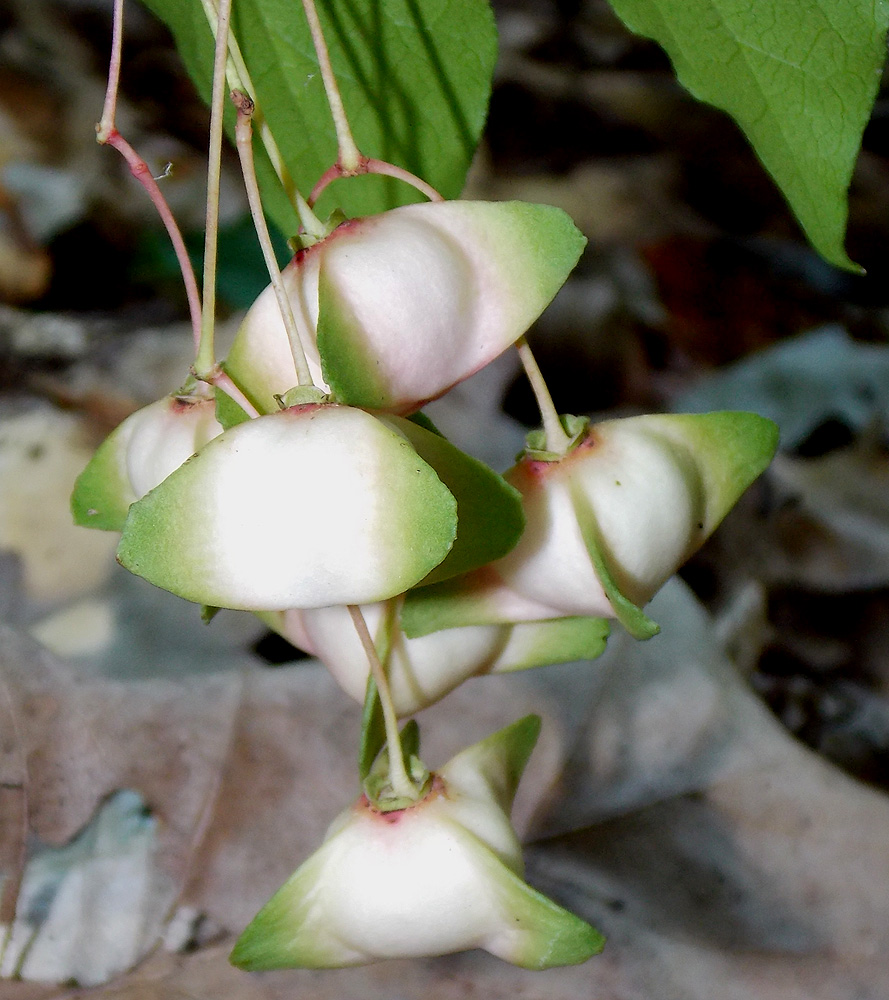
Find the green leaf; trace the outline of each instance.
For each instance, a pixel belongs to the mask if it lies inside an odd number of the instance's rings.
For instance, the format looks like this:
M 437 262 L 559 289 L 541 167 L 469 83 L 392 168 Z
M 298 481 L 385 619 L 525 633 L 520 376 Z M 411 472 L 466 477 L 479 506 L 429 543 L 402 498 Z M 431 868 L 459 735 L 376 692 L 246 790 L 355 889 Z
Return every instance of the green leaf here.
M 679 80 L 697 97 L 729 113 L 745 132 L 762 162 L 778 184 L 814 247 L 832 264 L 855 270 L 843 247 L 847 213 L 847 192 L 863 132 L 876 95 L 885 54 L 884 40 L 889 19 L 889 3 L 842 0 L 677 0 L 612 0 L 612 6 L 629 28 L 658 41 L 672 58 Z
M 482 462 L 464 453 L 437 432 L 428 430 L 416 422 L 404 418 L 388 417 L 382 421 L 405 436 L 417 453 L 435 472 L 457 501 L 457 537 L 448 555 L 420 584 L 426 585 L 465 573 L 503 556 L 515 546 L 525 526 L 520 493 Z
M 396 163 L 419 175 L 449 199 L 459 194 L 484 124 L 497 48 L 496 32 L 490 7 L 486 0 L 353 0 L 347 3 L 317 5 L 344 104 L 356 140 L 364 155 Z M 298 187 L 306 195 L 324 171 L 334 163 L 337 153 L 335 133 L 301 4 L 288 0 L 237 0 L 232 24 L 257 91 L 259 103 Z M 212 37 L 199 0 L 144 0 L 171 28 L 186 65 L 205 100 L 209 96 L 212 65 Z M 370 214 L 421 198 L 406 184 L 376 175 L 338 181 L 319 203 L 321 217 L 338 204 L 350 216 Z M 296 232 L 296 220 L 265 158 L 258 166 L 266 210 L 286 235 Z

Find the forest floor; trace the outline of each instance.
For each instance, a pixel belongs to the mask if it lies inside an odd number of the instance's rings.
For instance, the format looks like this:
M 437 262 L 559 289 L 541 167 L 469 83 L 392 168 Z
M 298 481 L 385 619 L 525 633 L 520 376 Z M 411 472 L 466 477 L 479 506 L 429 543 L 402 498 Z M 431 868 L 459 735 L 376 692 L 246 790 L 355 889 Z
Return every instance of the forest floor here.
M 808 248 L 780 195 L 731 121 L 681 90 L 659 48 L 626 32 L 603 1 L 497 3 L 502 48 L 487 131 L 465 196 L 535 200 L 564 207 L 591 241 L 578 269 L 529 337 L 561 411 L 601 415 L 750 408 L 779 422 L 782 446 L 771 468 L 649 609 L 663 633 L 643 645 L 615 633 L 603 658 L 503 678 L 477 678 L 425 714 L 433 762 L 532 709 L 544 717 L 544 734 L 516 807 L 533 883 L 602 928 L 610 941 L 602 957 L 538 977 L 480 953 L 325 973 L 240 974 L 225 959 L 238 930 L 321 838 L 328 823 L 355 792 L 351 756 L 339 740 L 361 715 L 322 668 L 244 614 L 223 611 L 207 628 L 194 608 L 126 575 L 114 562 L 115 537 L 71 525 L 67 496 L 95 446 L 127 414 L 177 387 L 191 360 L 190 330 L 177 272 L 152 208 L 112 150 L 95 144 L 110 33 L 110 2 L 17 0 L 0 12 L 0 930 L 19 919 L 0 966 L 2 999 L 271 1000 L 278 997 L 587 998 L 626 1000 L 884 1000 L 889 994 L 889 303 L 889 96 L 879 97 L 851 188 L 848 250 L 867 275 L 839 272 Z M 129 4 L 120 126 L 159 175 L 173 163 L 163 189 L 188 238 L 201 245 L 207 118 L 162 27 L 140 6 Z M 534 399 L 509 357 L 432 406 L 433 419 L 458 444 L 505 468 L 535 417 Z M 223 342 L 267 280 L 251 231 L 234 156 L 224 161 L 220 296 Z

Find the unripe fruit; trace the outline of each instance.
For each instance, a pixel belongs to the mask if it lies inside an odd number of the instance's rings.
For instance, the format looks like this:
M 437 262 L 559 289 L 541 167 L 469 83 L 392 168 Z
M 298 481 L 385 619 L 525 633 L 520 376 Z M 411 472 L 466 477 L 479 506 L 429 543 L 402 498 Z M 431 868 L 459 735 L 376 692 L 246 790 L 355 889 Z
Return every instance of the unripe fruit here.
M 216 418 L 214 398 L 173 395 L 156 401 L 128 416 L 101 445 L 76 483 L 72 497 L 72 506 L 75 522 L 83 526 L 121 531 L 130 505 L 156 487 L 187 460 L 223 431 Z
M 521 492 L 527 527 L 517 545 L 502 558 L 462 578 L 418 589 L 409 594 L 401 617 L 406 633 L 414 637 L 456 626 L 525 622 L 572 615 L 616 617 L 638 638 L 649 638 L 658 628 L 639 610 L 715 529 L 750 483 L 766 468 L 777 446 L 778 430 L 773 423 L 753 413 L 725 412 L 696 415 L 651 415 L 604 422 L 590 427 L 578 445 L 559 460 L 541 460 L 529 453 L 503 477 Z
M 394 707 L 399 716 L 410 715 L 439 700 L 465 680 L 491 667 L 508 639 L 509 628 L 496 626 L 482 626 L 449 630 L 418 639 L 407 639 L 393 622 L 385 639 L 381 634 L 388 610 L 385 604 L 363 605 L 362 611 L 372 636 L 381 636 L 377 641 L 378 650 L 389 649 L 385 662 Z M 360 703 L 364 701 L 369 671 L 368 659 L 346 607 L 335 606 L 305 611 L 292 610 L 274 616 L 264 615 L 264 619 L 281 634 L 322 661 L 346 693 Z
M 563 212 L 553 207 L 538 205 L 454 201 L 408 205 L 379 215 L 346 221 L 322 241 L 298 253 L 282 274 L 315 384 L 332 391 L 338 401 L 374 410 L 409 414 L 487 364 L 520 337 L 554 297 L 575 264 L 586 241 Z M 273 291 L 268 287 L 248 311 L 224 367 L 260 410 L 272 412 L 276 394 L 282 395 L 298 382 L 291 351 Z
M 485 673 L 513 671 L 574 660 L 595 658 L 603 652 L 608 631 L 606 621 L 578 619 L 525 623 L 514 626 L 472 626 L 442 630 L 419 638 L 409 638 L 400 630 L 394 608 L 386 604 L 362 605 L 362 612 L 385 667 L 395 710 L 399 716 L 410 716 L 438 701 L 468 678 Z M 369 670 L 367 657 L 346 607 L 261 613 L 262 620 L 295 645 L 321 660 L 347 694 L 360 703 L 365 699 Z
M 540 462 L 526 457 L 504 475 L 522 494 L 527 526 L 517 546 L 493 566 L 505 583 L 526 599 L 551 606 L 563 615 L 615 615 L 614 589 L 629 602 L 641 607 L 708 537 L 740 495 L 769 462 L 777 443 L 777 427 L 755 414 L 719 413 L 691 416 L 651 415 L 604 422 L 591 427 L 579 445 L 558 462 Z
M 364 796 L 334 820 L 321 847 L 270 900 L 240 937 L 230 959 L 237 966 L 252 970 L 294 967 L 325 968 L 362 964 L 388 958 L 438 955 L 478 947 L 522 967 L 538 969 L 582 962 L 601 949 L 604 940 L 593 928 L 522 882 L 523 866 L 519 844 L 508 818 L 517 783 L 539 731 L 539 719 L 531 715 L 457 755 L 440 771 L 427 795 L 409 809 L 380 813 Z
M 337 405 L 304 404 L 231 427 L 129 509 L 117 557 L 127 569 L 180 596 L 204 605 L 251 610 L 279 610 L 385 600 L 416 584 L 447 556 L 456 535 L 457 503 L 431 467 L 418 456 L 408 441 L 363 410 Z

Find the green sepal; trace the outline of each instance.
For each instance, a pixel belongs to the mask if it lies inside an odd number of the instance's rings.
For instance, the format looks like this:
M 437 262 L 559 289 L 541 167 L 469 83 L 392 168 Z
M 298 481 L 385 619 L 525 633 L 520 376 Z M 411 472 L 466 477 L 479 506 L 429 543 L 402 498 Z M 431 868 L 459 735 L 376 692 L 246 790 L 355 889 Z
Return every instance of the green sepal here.
M 71 509 L 74 521 L 78 526 L 114 531 L 122 531 L 130 505 L 136 500 L 126 469 L 125 456 L 130 429 L 124 421 L 103 441 L 75 483 L 71 498 Z
M 392 789 L 390 779 L 390 761 L 391 747 L 387 746 L 379 752 L 362 783 L 364 792 L 368 800 L 379 812 L 394 812 L 413 806 L 429 792 L 432 782 L 432 776 L 419 757 L 420 745 L 420 735 L 419 726 L 415 720 L 411 718 L 399 733 L 400 750 L 410 777 L 414 782 L 418 790 L 417 797 L 397 796 Z
M 603 551 L 595 515 L 581 488 L 572 482 L 569 486 L 572 502 L 583 539 L 597 576 L 618 620 L 632 637 L 638 640 L 649 640 L 660 631 L 660 626 L 621 593 L 608 567 Z
M 410 719 L 402 728 L 399 735 L 403 754 L 406 760 L 410 761 L 411 758 L 419 758 L 420 748 L 420 732 L 419 725 L 415 719 Z
M 546 448 L 546 433 L 543 427 L 529 431 L 526 437 L 526 447 L 517 457 L 517 462 L 524 458 L 534 461 L 544 461 L 549 462 L 558 461 L 565 457 L 565 453 L 552 452 Z M 568 453 L 583 440 L 590 423 L 590 417 L 565 414 L 559 416 L 560 425 L 569 437 Z
M 225 392 L 216 386 L 214 390 L 216 419 L 225 430 L 251 419 L 249 414 Z
M 222 609 L 216 606 L 204 605 L 201 608 L 200 615 L 201 619 L 204 624 L 210 624 L 216 616 Z
M 341 208 L 334 208 L 322 224 L 321 231 L 317 235 L 301 232 L 287 239 L 287 245 L 292 255 L 296 254 L 311 247 L 324 239 L 344 222 L 349 219 Z
M 330 397 L 315 385 L 297 385 L 282 394 L 276 394 L 275 398 L 282 408 L 311 404 L 319 404 L 329 402 Z
M 520 493 L 481 461 L 468 455 L 449 442 L 435 428 L 429 429 L 418 421 L 392 416 L 382 421 L 404 435 L 418 454 L 435 472 L 457 501 L 457 535 L 453 546 L 445 558 L 419 585 L 425 586 L 463 574 L 502 557 L 514 547 L 521 536 L 525 522 Z

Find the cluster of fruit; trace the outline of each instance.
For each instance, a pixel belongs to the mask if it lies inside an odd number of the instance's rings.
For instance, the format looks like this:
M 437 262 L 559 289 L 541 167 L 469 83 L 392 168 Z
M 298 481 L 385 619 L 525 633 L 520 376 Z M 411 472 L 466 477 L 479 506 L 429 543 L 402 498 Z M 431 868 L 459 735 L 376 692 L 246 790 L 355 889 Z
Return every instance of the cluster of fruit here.
M 346 692 L 365 704 L 360 799 L 334 822 L 323 845 L 267 904 L 240 938 L 232 960 L 243 968 L 325 967 L 479 947 L 530 969 L 583 961 L 602 946 L 598 932 L 523 883 L 521 850 L 508 818 L 512 797 L 540 725 L 530 716 L 462 752 L 434 774 L 420 762 L 416 726 L 392 727 L 471 677 L 599 656 L 613 619 L 641 639 L 658 631 L 641 608 L 711 532 L 771 458 L 778 436 L 772 423 L 749 413 L 641 416 L 592 424 L 585 418 L 559 417 L 534 434 L 514 467 L 501 476 L 446 441 L 420 409 L 515 344 L 556 294 L 579 258 L 585 240 L 562 211 L 541 205 L 448 201 L 416 204 L 334 225 L 326 236 L 301 248 L 281 274 L 297 335 L 288 327 L 271 286 L 250 308 L 223 367 L 248 408 L 198 380 L 131 416 L 105 441 L 77 483 L 72 503 L 78 524 L 122 532 L 118 560 L 133 573 L 204 607 L 246 609 L 325 663 Z

